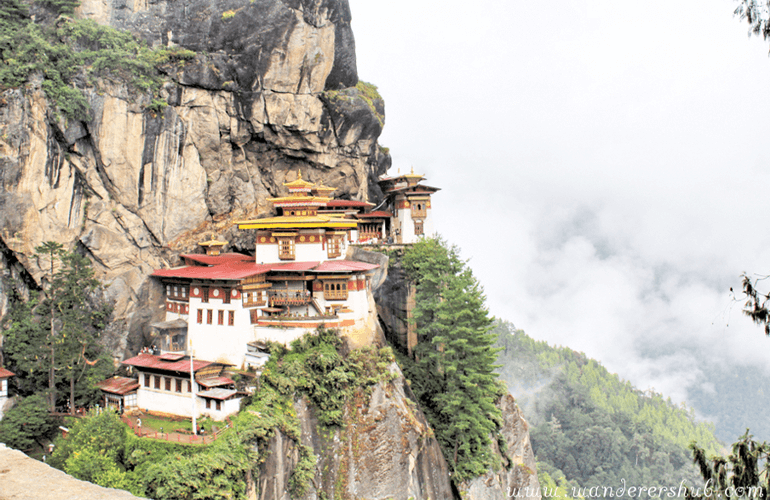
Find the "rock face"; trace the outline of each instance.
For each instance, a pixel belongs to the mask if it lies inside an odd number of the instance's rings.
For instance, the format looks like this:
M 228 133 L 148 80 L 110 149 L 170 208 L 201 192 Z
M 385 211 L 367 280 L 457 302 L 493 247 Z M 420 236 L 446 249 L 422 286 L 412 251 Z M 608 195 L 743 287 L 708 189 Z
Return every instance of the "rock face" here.
M 380 499 L 406 500 L 449 499 L 454 498 L 447 467 L 438 444 L 423 414 L 408 396 L 409 390 L 398 366 L 393 364 L 390 369 L 395 378 L 390 382 L 377 384 L 370 395 L 359 394 L 346 410 L 345 424 L 341 430 L 329 431 L 319 425 L 314 409 L 304 400 L 296 401 L 295 407 L 301 423 L 302 441 L 313 449 L 318 458 L 315 477 L 303 500 L 314 500 L 319 498 Z M 288 481 L 291 469 L 296 464 L 297 454 L 290 440 L 278 437 L 271 440 L 269 457 L 260 469 L 259 500 L 289 500 Z
M 528 430 L 528 425 L 512 396 L 508 394 L 500 400 L 499 406 L 502 411 L 503 421 L 502 433 L 505 439 L 507 447 L 506 453 L 502 454 L 495 442 L 494 447 L 503 458 L 505 469 L 497 472 L 491 471 L 486 474 L 461 485 L 459 489 L 465 500 L 500 500 L 514 498 L 521 500 L 541 500 L 541 491 L 539 481 L 537 477 L 535 457 L 532 450 Z
M 133 95 L 125 85 L 100 81 L 92 88 L 83 88 L 93 113 L 90 121 L 63 121 L 49 107 L 39 81 L 33 80 L 24 88 L 5 90 L 0 95 L 0 272 L 6 277 L 0 287 L 0 321 L 5 313 L 8 295 L 13 288 L 22 291 L 40 286 L 43 274 L 33 252 L 36 246 L 51 239 L 88 254 L 115 305 L 112 346 L 119 358 L 124 348 L 138 342 L 146 322 L 157 319 L 158 311 L 148 310 L 155 286 L 147 277 L 152 270 L 176 262 L 178 254 L 214 233 L 231 241 L 236 249 L 249 250 L 251 236 L 237 233 L 228 221 L 267 211 L 266 198 L 282 193 L 282 181 L 293 180 L 300 169 L 304 178 L 338 188 L 334 196 L 362 200 L 377 199 L 381 194 L 374 180 L 387 169 L 390 159 L 376 144 L 383 125 L 384 103 L 369 87 L 358 83 L 348 0 L 83 0 L 78 15 L 130 31 L 153 45 L 178 45 L 197 52 L 196 58 L 170 77 L 160 94 L 169 104 L 160 114 L 146 110 L 149 95 Z

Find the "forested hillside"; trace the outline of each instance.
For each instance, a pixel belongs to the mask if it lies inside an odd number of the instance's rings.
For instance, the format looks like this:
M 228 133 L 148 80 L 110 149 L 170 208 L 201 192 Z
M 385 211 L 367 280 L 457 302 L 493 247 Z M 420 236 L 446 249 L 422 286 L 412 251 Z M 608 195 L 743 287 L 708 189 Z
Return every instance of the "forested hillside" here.
M 498 335 L 500 374 L 530 420 L 532 441 L 541 474 L 546 473 L 572 493 L 572 487 L 587 488 L 597 486 L 678 487 L 682 481 L 691 486 L 703 483 L 691 461 L 690 443 L 695 442 L 710 454 L 716 454 L 721 448 L 711 424 L 696 423 L 693 410 L 675 405 L 657 393 L 640 391 L 583 354 L 564 347 L 556 348 L 534 340 L 508 322 L 498 322 L 495 330 Z M 541 478 L 544 485 L 551 481 Z

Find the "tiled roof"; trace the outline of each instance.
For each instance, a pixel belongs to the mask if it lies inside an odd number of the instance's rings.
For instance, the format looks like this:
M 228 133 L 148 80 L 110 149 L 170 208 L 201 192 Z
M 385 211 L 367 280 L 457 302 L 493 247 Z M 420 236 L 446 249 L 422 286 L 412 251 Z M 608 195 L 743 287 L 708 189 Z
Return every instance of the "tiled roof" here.
M 303 272 L 307 271 L 318 272 L 342 272 L 365 271 L 378 267 L 377 265 L 354 261 L 339 260 L 335 261 L 288 262 L 261 264 L 257 264 L 253 262 L 227 262 L 209 267 L 205 266 L 191 266 L 171 269 L 155 270 L 151 276 L 207 280 L 240 280 L 247 277 L 268 272 Z
M 249 261 L 232 261 L 217 265 L 210 266 L 192 266 L 169 269 L 155 270 L 151 276 L 164 277 L 169 277 L 193 279 L 208 279 L 239 280 L 248 277 L 268 272 L 274 264 L 256 264 L 253 260 L 251 256 Z
M 290 262 L 273 264 L 269 264 L 271 271 L 306 271 L 311 270 L 320 264 L 317 260 L 312 262 Z
M 14 373 L 4 368 L 0 367 L 0 378 L 7 378 L 15 375 Z
M 385 211 L 373 211 L 373 212 L 357 214 L 356 216 L 359 218 L 388 218 L 392 217 L 392 213 Z
M 165 361 L 159 356 L 143 353 L 122 362 L 122 364 L 132 366 L 139 368 L 146 368 L 185 373 L 190 373 L 190 360 L 189 356 L 173 361 Z M 193 359 L 193 367 L 195 372 L 213 364 L 223 364 L 197 359 Z
M 102 391 L 120 395 L 124 395 L 138 388 L 139 384 L 138 380 L 132 378 L 122 377 L 114 377 L 97 383 L 97 385 Z
M 217 387 L 225 385 L 230 385 L 236 383 L 231 378 L 221 376 L 222 377 L 213 377 L 205 378 L 197 380 L 200 385 L 207 388 Z
M 374 204 L 362 201 L 352 200 L 333 200 L 326 203 L 327 207 L 361 207 L 374 206 Z
M 235 253 L 224 253 L 216 256 L 203 254 L 185 254 L 181 255 L 184 259 L 210 266 L 220 264 L 227 262 L 231 262 L 248 261 L 253 260 L 253 257 L 246 255 Z
M 216 388 L 196 393 L 198 397 L 210 398 L 211 399 L 225 400 L 234 395 L 237 394 L 237 391 L 233 389 L 228 389 Z
M 342 260 L 338 260 L 336 261 L 325 261 L 318 266 L 311 270 L 314 272 L 346 272 L 367 271 L 379 267 L 379 265 L 356 261 Z

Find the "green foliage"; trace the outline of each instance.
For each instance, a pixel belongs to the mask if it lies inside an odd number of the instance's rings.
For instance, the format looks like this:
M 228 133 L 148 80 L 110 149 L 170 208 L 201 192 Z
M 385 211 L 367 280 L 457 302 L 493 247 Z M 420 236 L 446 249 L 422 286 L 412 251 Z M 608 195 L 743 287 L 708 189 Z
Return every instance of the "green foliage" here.
M 19 392 L 24 395 L 47 391 L 49 396 L 49 409 L 53 409 L 57 402 L 57 394 L 68 392 L 73 405 L 85 406 L 96 402 L 100 394 L 93 384 L 112 373 L 112 362 L 103 352 L 98 340 L 111 309 L 96 297 L 100 285 L 87 258 L 75 253 L 63 252 L 60 244 L 48 242 L 35 249 L 42 268 L 48 268 L 48 284 L 43 301 L 34 293 L 27 304 L 14 297 L 10 326 L 4 333 L 4 353 L 9 368 L 16 373 Z
M 653 392 L 641 392 L 583 354 L 564 347 L 556 348 L 534 340 L 505 322 L 499 322 L 495 328 L 499 336 L 497 344 L 500 348 L 501 377 L 508 383 L 531 422 L 530 434 L 537 459 L 549 465 L 552 479 L 563 474 L 574 488 L 590 488 L 596 486 L 619 487 L 624 478 L 626 483 L 654 487 L 678 484 L 683 479 L 693 486 L 699 482 L 697 473 L 688 462 L 688 444 L 695 440 L 710 453 L 717 453 L 721 446 L 713 434 L 713 426 L 695 422 L 693 411 L 676 405 Z
M 40 0 L 40 4 L 41 3 L 48 6 L 54 10 L 58 14 L 73 14 L 76 7 L 80 6 L 80 0 Z
M 284 396 L 291 396 L 297 393 L 306 395 L 318 409 L 319 423 L 328 426 L 342 426 L 344 407 L 356 388 L 370 386 L 387 377 L 387 368 L 393 361 L 392 351 L 388 348 L 380 350 L 368 347 L 354 351 L 346 358 L 340 354 L 341 341 L 336 331 L 320 328 L 314 335 L 306 335 L 294 341 L 290 351 L 277 344 L 272 346 L 271 357 L 262 375 L 263 381 Z
M 402 264 L 408 276 L 416 285 L 416 306 L 413 313 L 418 341 L 415 351 L 416 361 L 405 366 L 408 377 L 435 431 L 456 481 L 462 481 L 482 474 L 496 465 L 491 450 L 490 436 L 497 432 L 501 424 L 501 413 L 494 403 L 503 393 L 494 371 L 497 350 L 493 346 L 496 336 L 488 333 L 492 323 L 485 305 L 483 291 L 464 262 L 460 259 L 456 248 L 447 246 L 443 239 L 423 239 L 406 250 L 402 259 Z
M 690 490 L 686 496 L 688 500 L 718 499 L 735 497 L 740 498 L 765 499 L 770 491 L 770 447 L 768 443 L 755 441 L 747 431 L 732 447 L 732 453 L 727 457 L 719 455 L 707 458 L 706 451 L 693 443 L 691 447 L 693 452 L 693 461 L 698 467 L 701 474 L 707 485 L 703 490 L 694 492 Z
M 0 423 L 0 441 L 10 447 L 21 450 L 26 450 L 31 448 L 37 443 L 41 445 L 40 441 L 45 438 L 49 438 L 56 429 L 58 421 L 49 415 L 45 398 L 41 395 L 33 395 L 23 399 L 10 410 L 5 413 Z
M 140 91 L 151 92 L 155 97 L 153 104 L 156 110 L 160 103 L 156 95 L 164 80 L 160 70 L 167 70 L 170 64 L 181 63 L 194 57 L 193 52 L 176 47 L 152 49 L 128 32 L 100 25 L 91 20 L 75 19 L 60 17 L 55 26 L 46 27 L 33 23 L 27 16 L 27 11 L 20 2 L 14 0 L 7 6 L 0 7 L 0 75 L 0 87 L 17 87 L 23 85 L 33 73 L 43 75 L 42 87 L 48 97 L 67 118 L 86 120 L 89 112 L 88 103 L 81 90 L 73 84 L 81 76 L 91 83 L 94 77 L 106 78 L 127 82 L 129 86 Z M 68 13 L 78 3 L 73 0 L 48 0 L 49 4 L 62 13 Z

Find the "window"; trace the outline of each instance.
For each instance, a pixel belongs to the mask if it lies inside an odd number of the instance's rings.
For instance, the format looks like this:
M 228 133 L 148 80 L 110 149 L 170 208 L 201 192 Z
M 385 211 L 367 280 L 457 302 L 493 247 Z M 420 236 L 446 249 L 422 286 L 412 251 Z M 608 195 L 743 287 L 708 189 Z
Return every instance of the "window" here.
M 171 391 L 171 378 L 167 377 L 165 377 L 165 390 L 167 391 Z
M 329 258 L 333 258 L 341 256 L 341 242 L 342 238 L 339 236 L 333 236 L 327 240 L 327 254 Z
M 198 309 L 197 312 L 197 322 L 198 324 L 202 324 L 203 322 L 203 311 L 202 309 Z
M 202 290 L 202 302 L 206 303 L 209 302 L 209 288 L 207 287 L 203 287 Z
M 187 391 L 185 392 L 191 392 L 191 384 L 189 380 L 186 381 L 186 385 Z
M 151 376 L 149 374 L 145 374 L 144 377 L 144 386 L 146 387 L 150 387 L 151 384 L 150 381 Z
M 179 287 L 175 285 L 173 288 L 175 297 L 179 295 Z
M 178 379 L 175 379 L 175 392 L 180 393 L 182 392 L 182 380 Z
M 154 388 L 156 389 L 160 389 L 161 383 L 161 377 L 156 375 L 154 378 Z
M 415 235 L 423 235 L 423 221 L 415 221 L 414 224 L 414 231 Z
M 324 281 L 324 298 L 327 300 L 345 300 L 348 298 L 348 294 L 347 281 Z
M 216 403 L 216 410 L 219 411 L 221 410 L 221 401 L 217 400 Z
M 219 310 L 218 313 L 218 323 L 219 325 L 223 325 L 224 323 L 224 312 L 223 310 Z
M 166 285 L 166 295 L 169 296 L 171 295 L 171 287 L 170 285 Z
M 279 251 L 279 258 L 282 260 L 295 260 L 295 244 L 294 237 L 278 237 Z
M 206 399 L 206 409 L 210 409 L 211 407 L 211 401 L 210 399 Z
M 411 211 L 412 217 L 425 217 L 427 212 L 426 213 L 427 203 L 424 201 L 418 201 L 411 204 Z
M 182 297 L 185 298 L 186 298 L 187 289 L 186 286 L 182 286 L 181 289 Z
M 228 311 L 228 325 L 230 326 L 234 326 L 234 311 Z
M 231 298 L 231 290 L 227 289 L 224 289 L 223 292 L 223 303 L 226 304 L 230 304 Z
M 250 313 L 251 324 L 256 324 L 258 321 L 258 310 L 256 309 L 252 309 L 251 308 Z
M 210 308 L 208 311 L 207 309 L 207 324 L 212 324 L 213 320 L 213 312 Z

